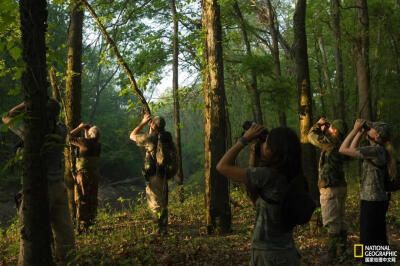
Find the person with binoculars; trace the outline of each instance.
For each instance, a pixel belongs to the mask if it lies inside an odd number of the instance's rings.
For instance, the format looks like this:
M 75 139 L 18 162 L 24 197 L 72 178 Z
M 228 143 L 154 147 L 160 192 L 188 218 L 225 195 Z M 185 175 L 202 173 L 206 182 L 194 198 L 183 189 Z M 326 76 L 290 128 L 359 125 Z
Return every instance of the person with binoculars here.
M 347 186 L 343 170 L 343 157 L 339 152 L 339 148 L 344 137 L 346 129 L 345 123 L 341 120 L 335 120 L 330 123 L 326 118 L 322 117 L 313 125 L 308 134 L 308 139 L 311 144 L 320 148 L 321 150 L 319 162 L 319 172 L 318 185 L 320 193 L 320 202 L 323 225 L 327 228 L 328 234 L 327 252 L 320 261 L 324 264 L 332 262 L 336 258 L 345 254 L 347 243 L 347 231 L 345 223 L 345 203 L 347 192 Z
M 251 265 L 291 265 L 295 266 L 300 265 L 301 260 L 293 239 L 293 228 L 286 230 L 282 230 L 282 220 L 280 204 L 276 204 L 282 202 L 288 189 L 290 183 L 301 174 L 301 148 L 299 139 L 294 131 L 285 127 L 276 128 L 270 131 L 268 135 L 264 137 L 261 136 L 267 131 L 264 127 L 253 123 L 244 133 L 239 139 L 225 154 L 217 164 L 216 169 L 223 175 L 237 182 L 243 183 L 247 186 L 249 190 L 257 192 L 256 207 L 256 216 L 251 248 Z M 240 151 L 247 145 L 253 141 L 259 144 L 259 154 L 260 158 L 263 162 L 263 167 L 256 167 L 244 168 L 235 166 L 234 162 Z M 264 141 L 259 140 L 262 137 Z
M 76 168 L 77 174 L 75 178 L 74 193 L 74 198 L 76 205 L 76 210 L 77 228 L 79 233 L 85 232 L 94 222 L 97 213 L 98 199 L 97 200 L 98 192 L 98 186 L 100 177 L 99 168 L 99 159 L 101 151 L 100 134 L 99 128 L 90 124 L 80 123 L 81 124 L 70 132 L 71 135 L 70 144 L 78 148 L 78 155 L 76 159 Z M 78 137 L 77 134 L 82 131 L 84 131 L 84 137 Z
M 340 147 L 339 152 L 345 155 L 358 159 L 363 160 L 360 193 L 360 243 L 366 245 L 388 245 L 386 233 L 386 214 L 388 207 L 390 196 L 385 185 L 385 180 L 386 172 L 391 179 L 397 175 L 397 164 L 396 155 L 391 140 L 391 129 L 390 125 L 384 122 L 372 122 L 361 119 L 357 119 L 352 130 L 347 136 Z M 364 133 L 369 143 L 369 146 L 358 147 Z

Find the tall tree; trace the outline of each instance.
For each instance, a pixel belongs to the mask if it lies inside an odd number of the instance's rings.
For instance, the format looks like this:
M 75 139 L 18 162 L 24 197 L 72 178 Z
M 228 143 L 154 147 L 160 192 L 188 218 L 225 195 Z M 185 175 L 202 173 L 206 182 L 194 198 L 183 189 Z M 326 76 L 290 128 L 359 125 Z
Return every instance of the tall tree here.
M 356 66 L 356 71 L 358 91 L 359 101 L 358 115 L 363 119 L 372 120 L 370 81 L 369 53 L 369 20 L 367 0 L 356 0 L 357 6 L 357 11 L 358 19 L 360 30 L 360 36 L 354 40 L 354 51 Z
M 336 118 L 337 117 L 336 113 L 336 109 L 335 96 L 331 82 L 328 66 L 328 61 L 323 40 L 321 36 L 317 38 L 317 40 L 319 48 L 321 55 L 322 63 L 321 67 L 324 75 L 326 89 L 329 100 L 330 110 L 330 114 L 332 118 Z
M 266 0 L 266 9 L 268 21 L 268 26 L 270 33 L 272 41 L 271 52 L 273 57 L 274 63 L 274 70 L 277 77 L 281 77 L 280 55 L 279 50 L 279 32 L 278 25 L 275 12 L 274 11 L 270 0 Z M 280 125 L 282 126 L 286 126 L 286 113 L 282 104 L 280 104 L 278 113 Z
M 223 233 L 231 231 L 231 218 L 229 190 L 229 183 L 227 179 L 216 171 L 216 164 L 226 151 L 227 128 L 226 113 L 226 100 L 224 82 L 222 44 L 222 34 L 220 14 L 220 7 L 217 0 L 202 0 L 202 24 L 205 44 L 203 53 L 205 66 L 203 76 L 204 100 L 205 108 L 204 112 L 205 142 L 205 192 L 206 214 L 207 229 L 208 233 Z
M 178 169 L 176 176 L 176 180 L 179 186 L 178 195 L 180 202 L 183 202 L 184 198 L 183 195 L 183 180 L 182 157 L 181 143 L 180 120 L 179 98 L 178 73 L 178 66 L 179 44 L 179 40 L 178 35 L 179 31 L 178 24 L 178 17 L 176 9 L 175 0 L 170 0 L 170 4 L 173 21 L 173 25 L 174 30 L 173 35 L 173 88 L 174 110 L 174 119 L 175 139 L 175 143 L 177 151 Z
M 82 35 L 84 14 L 84 10 L 82 5 L 79 1 L 71 0 L 70 5 L 70 22 L 68 30 L 67 49 L 67 71 L 66 75 L 65 104 L 65 121 L 68 131 L 70 131 L 78 126 L 81 121 L 81 96 L 82 64 Z M 65 174 L 64 176 L 68 194 L 69 205 L 71 213 L 71 217 L 75 218 L 75 210 L 76 208 L 74 198 L 74 173 L 75 169 L 73 169 L 75 159 L 71 148 L 65 148 Z M 69 143 L 69 133 L 65 142 Z
M 22 84 L 27 115 L 24 121 L 25 130 L 24 134 L 23 179 L 22 177 L 24 201 L 23 199 L 22 215 L 23 225 L 21 240 L 25 238 L 24 245 L 21 245 L 23 257 L 20 258 L 20 263 L 24 265 L 52 265 L 52 258 L 50 244 L 50 234 L 49 211 L 46 162 L 43 151 L 45 142 L 45 137 L 49 132 L 46 112 L 47 92 L 48 87 L 46 65 L 46 48 L 45 35 L 47 28 L 47 4 L 45 0 L 19 0 L 23 52 L 23 59 L 25 63 L 25 68 L 22 77 Z
M 340 22 L 341 18 L 341 14 L 339 0 L 331 0 L 331 9 L 334 40 L 335 56 L 336 74 L 335 76 L 338 95 L 337 102 L 337 114 L 339 118 L 345 121 L 345 98 L 344 77 L 343 68 L 342 45 L 342 38 Z
M 263 125 L 263 118 L 260 97 L 260 93 L 258 89 L 257 82 L 257 71 L 253 65 L 250 70 L 251 79 L 250 86 L 246 84 L 246 88 L 250 96 L 251 106 L 253 114 L 253 118 L 257 124 Z M 247 26 L 239 6 L 238 2 L 235 0 L 233 4 L 234 11 L 238 19 L 239 25 L 241 30 L 246 51 L 246 55 L 251 58 L 252 54 L 250 42 L 249 40 Z
M 300 141 L 302 145 L 302 164 L 304 173 L 308 181 L 309 187 L 314 199 L 318 201 L 317 173 L 315 149 L 313 147 L 308 141 L 307 137 L 312 121 L 312 104 L 309 69 L 307 48 L 306 27 L 305 23 L 306 13 L 306 0 L 296 0 L 295 10 L 293 18 L 294 36 L 294 43 L 293 45 L 295 57 L 296 70 L 298 94 L 298 111 L 300 123 Z

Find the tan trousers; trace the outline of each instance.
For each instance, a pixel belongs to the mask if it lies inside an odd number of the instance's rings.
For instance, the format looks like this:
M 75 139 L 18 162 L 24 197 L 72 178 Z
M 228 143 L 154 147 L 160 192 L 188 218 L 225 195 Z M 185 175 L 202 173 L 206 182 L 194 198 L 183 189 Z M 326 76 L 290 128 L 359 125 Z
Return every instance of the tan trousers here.
M 48 186 L 49 200 L 50 222 L 54 241 L 56 260 L 57 265 L 66 265 L 68 261 L 73 257 L 73 250 L 75 246 L 74 230 L 68 207 L 67 194 L 64 182 L 60 180 L 55 182 L 49 182 Z M 21 237 L 20 244 L 20 249 L 18 261 L 18 265 L 23 265 L 25 253 L 31 250 L 29 246 L 33 244 L 28 240 Z M 19 213 L 20 211 L 21 232 L 24 230 L 22 217 L 23 201 L 22 202 Z
M 347 192 L 347 187 L 330 187 L 326 188 L 320 188 L 320 198 L 321 210 L 323 225 L 326 226 L 329 234 L 338 234 L 342 231 L 346 231 L 345 218 L 345 203 Z
M 168 201 L 168 185 L 167 180 L 168 179 L 156 176 L 151 176 L 146 184 L 146 194 L 147 202 L 149 207 L 152 212 L 155 219 L 158 223 L 159 227 L 166 228 L 168 221 L 168 213 L 167 209 Z

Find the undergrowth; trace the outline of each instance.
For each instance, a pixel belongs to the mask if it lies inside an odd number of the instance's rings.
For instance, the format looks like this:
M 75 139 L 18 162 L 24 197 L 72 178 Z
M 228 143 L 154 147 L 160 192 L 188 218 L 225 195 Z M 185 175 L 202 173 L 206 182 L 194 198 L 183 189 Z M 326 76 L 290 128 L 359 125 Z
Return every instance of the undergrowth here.
M 248 265 L 250 257 L 250 242 L 255 213 L 253 206 L 240 189 L 234 188 L 231 194 L 232 200 L 232 233 L 226 235 L 212 236 L 207 235 L 205 221 L 204 196 L 202 192 L 196 192 L 186 188 L 185 203 L 179 203 L 174 190 L 170 193 L 169 202 L 169 220 L 168 235 L 161 237 L 151 232 L 156 228 L 146 204 L 145 198 L 142 193 L 134 204 L 124 204 L 123 199 L 119 200 L 123 206 L 121 211 L 116 212 L 108 207 L 99 210 L 97 222 L 88 233 L 76 236 L 77 249 L 75 258 L 72 264 L 83 265 Z M 327 234 L 323 228 L 310 224 L 296 228 L 294 233 L 296 242 L 302 256 L 302 265 L 318 265 L 326 244 Z M 0 229 L 0 265 L 16 265 L 19 246 L 18 222 L 16 217 L 13 223 L 7 229 Z M 348 190 L 346 218 L 349 230 L 349 253 L 352 253 L 352 244 L 358 242 L 359 195 L 357 185 L 351 185 Z M 400 192 L 393 197 L 387 217 L 388 225 L 388 233 L 392 248 L 400 250 Z M 359 262 L 351 254 L 346 258 L 339 258 L 335 265 L 355 265 Z

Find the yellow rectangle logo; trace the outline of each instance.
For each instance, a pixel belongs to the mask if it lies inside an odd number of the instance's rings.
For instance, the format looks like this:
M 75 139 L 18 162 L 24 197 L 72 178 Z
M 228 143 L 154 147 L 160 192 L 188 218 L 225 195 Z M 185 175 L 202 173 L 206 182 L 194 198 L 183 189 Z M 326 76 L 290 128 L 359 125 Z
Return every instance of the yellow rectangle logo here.
M 362 244 L 354 244 L 354 258 L 363 258 L 364 256 L 364 245 Z M 357 249 L 361 251 L 362 252 L 357 252 Z

